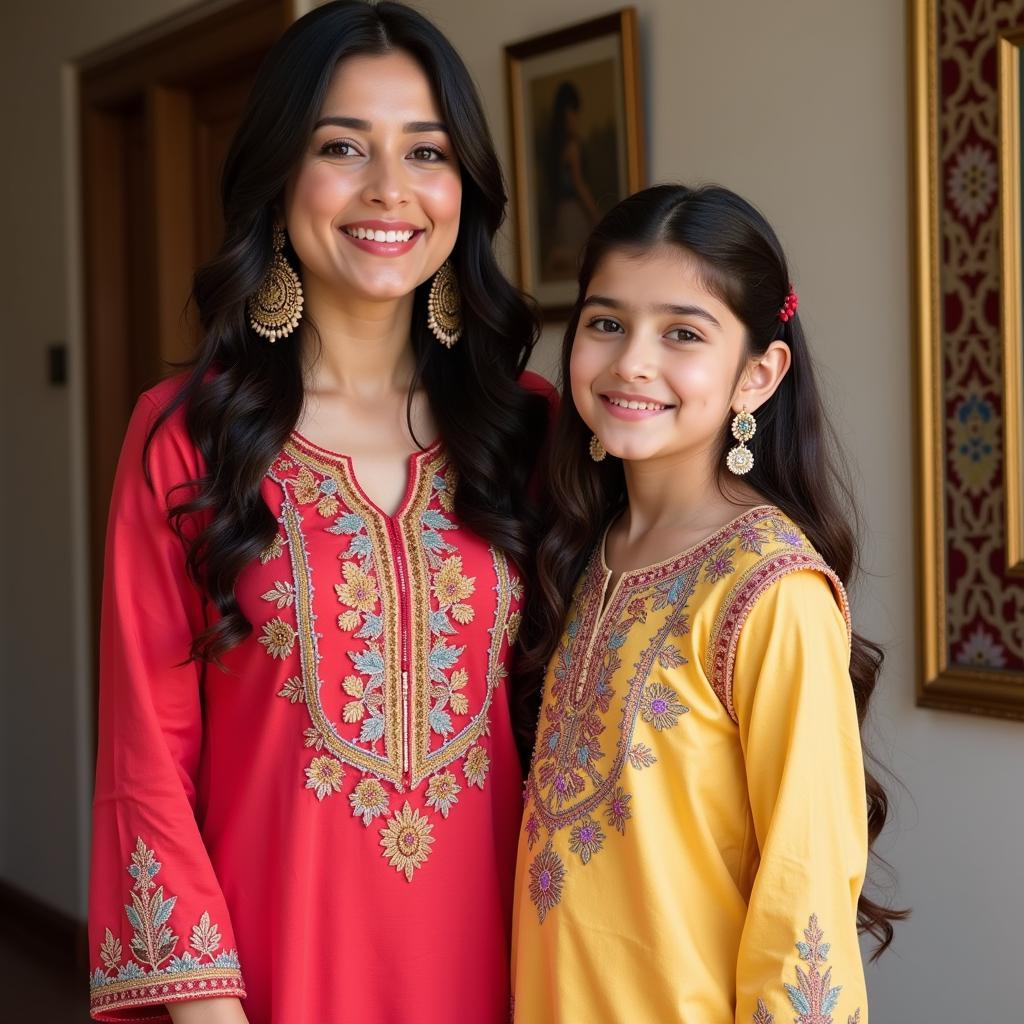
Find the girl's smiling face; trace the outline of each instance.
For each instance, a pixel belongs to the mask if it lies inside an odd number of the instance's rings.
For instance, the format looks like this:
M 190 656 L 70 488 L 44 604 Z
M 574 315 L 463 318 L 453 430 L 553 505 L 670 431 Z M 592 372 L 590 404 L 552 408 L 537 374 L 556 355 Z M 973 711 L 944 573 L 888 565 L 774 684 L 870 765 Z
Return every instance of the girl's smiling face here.
M 571 393 L 578 412 L 609 453 L 632 462 L 693 455 L 716 458 L 727 421 L 745 405 L 752 410 L 765 399 L 745 386 L 754 383 L 748 368 L 746 328 L 724 302 L 707 288 L 692 255 L 666 244 L 646 252 L 612 251 L 601 261 L 590 280 L 573 343 L 570 362 Z
M 435 272 L 454 247 L 459 228 L 462 186 L 454 147 L 428 79 L 419 64 L 405 52 L 397 51 L 378 56 L 357 56 L 343 61 L 336 69 L 304 157 L 288 183 L 285 198 L 285 218 L 290 241 L 302 265 L 306 292 L 322 288 L 335 295 L 387 302 L 408 295 Z

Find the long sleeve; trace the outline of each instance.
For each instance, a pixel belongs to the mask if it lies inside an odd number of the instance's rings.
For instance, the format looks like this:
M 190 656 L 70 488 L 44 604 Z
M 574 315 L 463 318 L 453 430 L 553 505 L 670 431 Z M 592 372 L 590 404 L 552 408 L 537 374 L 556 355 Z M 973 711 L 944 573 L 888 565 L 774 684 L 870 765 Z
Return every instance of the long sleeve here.
M 737 961 L 737 1024 L 867 1024 L 867 1002 L 856 924 L 856 909 L 867 861 L 866 797 L 860 736 L 849 672 L 849 650 L 845 618 L 823 574 L 800 570 L 777 580 L 755 603 L 740 634 L 733 677 L 733 696 L 745 763 L 753 829 L 751 857 L 755 873 Z
M 167 522 L 167 491 L 200 473 L 199 460 L 177 415 L 159 429 L 147 457 L 153 487 L 145 479 L 142 454 L 145 437 L 159 410 L 144 394 L 133 413 L 117 470 L 107 533 L 101 633 L 98 756 L 94 805 L 90 894 L 91 1014 L 96 1021 L 167 1020 L 166 1002 L 245 993 L 226 904 L 197 823 L 197 780 L 202 742 L 201 669 L 186 660 L 192 635 L 204 624 L 201 596 L 186 574 L 183 545 Z

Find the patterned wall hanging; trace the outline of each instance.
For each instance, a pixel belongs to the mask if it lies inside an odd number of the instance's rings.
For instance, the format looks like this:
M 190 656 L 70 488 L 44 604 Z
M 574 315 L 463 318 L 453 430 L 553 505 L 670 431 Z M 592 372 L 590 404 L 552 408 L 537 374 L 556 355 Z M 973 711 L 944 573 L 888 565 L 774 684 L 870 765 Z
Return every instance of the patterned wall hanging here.
M 1024 509 L 1021 502 L 1022 398 L 1020 135 L 1020 48 L 1024 46 L 1024 0 L 909 0 L 911 143 L 917 410 L 917 494 L 919 651 L 918 698 L 921 705 L 1024 719 Z

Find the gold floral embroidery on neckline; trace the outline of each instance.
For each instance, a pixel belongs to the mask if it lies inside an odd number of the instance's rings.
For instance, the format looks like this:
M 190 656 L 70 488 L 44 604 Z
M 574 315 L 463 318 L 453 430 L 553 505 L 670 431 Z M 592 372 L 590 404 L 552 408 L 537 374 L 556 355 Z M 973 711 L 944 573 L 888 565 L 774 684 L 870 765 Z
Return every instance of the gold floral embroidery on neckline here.
M 499 659 L 505 643 L 513 642 L 521 614 L 512 612 L 512 600 L 523 601 L 522 583 L 495 548 L 490 551 L 495 574 L 495 623 L 489 634 L 487 689 L 481 706 L 475 709 L 467 696 L 470 680 L 457 634 L 476 619 L 477 577 L 466 572 L 462 552 L 451 542 L 456 474 L 437 451 L 414 463 L 415 481 L 403 509 L 390 520 L 367 502 L 349 476 L 348 462 L 312 456 L 299 445 L 293 458 L 277 460 L 270 475 L 284 490 L 281 519 L 291 556 L 293 579 L 264 584 L 262 598 L 282 612 L 265 624 L 259 639 L 271 657 L 283 659 L 298 648 L 303 674 L 289 677 L 276 692 L 284 699 L 308 707 L 311 720 L 303 741 L 315 754 L 305 768 L 304 785 L 319 802 L 341 793 L 362 825 L 378 831 L 382 856 L 410 882 L 432 853 L 435 822 L 456 812 L 465 790 L 484 789 L 491 765 L 486 744 L 491 696 L 507 672 Z M 321 679 L 315 629 L 305 630 L 313 621 L 311 572 L 304 533 L 304 526 L 338 537 L 338 577 L 331 584 L 337 602 L 336 625 L 346 636 L 348 667 L 339 680 Z M 409 725 L 403 733 L 404 715 L 388 702 L 401 699 L 403 683 L 395 680 L 400 639 L 397 608 L 412 608 L 403 616 L 410 670 L 424 675 L 408 707 Z M 417 809 L 407 796 L 422 787 L 423 806 Z M 395 543 L 404 556 L 404 571 L 390 556 Z M 308 515 L 313 511 L 331 521 L 320 527 Z M 406 794 L 402 808 L 396 811 L 394 795 Z M 404 606 L 399 603 L 399 584 L 407 589 Z M 461 762 L 461 779 L 453 769 Z

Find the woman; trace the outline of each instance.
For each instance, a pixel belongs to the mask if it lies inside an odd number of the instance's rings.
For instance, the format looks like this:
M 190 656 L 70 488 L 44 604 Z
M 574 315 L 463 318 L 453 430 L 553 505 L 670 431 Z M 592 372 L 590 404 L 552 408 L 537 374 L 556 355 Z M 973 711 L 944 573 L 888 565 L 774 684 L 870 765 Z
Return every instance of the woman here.
M 547 419 L 546 385 L 522 374 L 536 335 L 535 318 L 497 268 L 491 245 L 506 204 L 500 172 L 470 75 L 450 45 L 431 23 L 401 4 L 328 3 L 296 23 L 266 57 L 226 163 L 223 184 L 226 241 L 194 283 L 205 339 L 191 372 L 142 395 L 129 427 L 115 485 L 108 533 L 91 903 L 92 1013 L 96 1019 L 260 1023 L 497 1021 L 507 1016 L 509 918 L 521 781 L 505 684 L 534 520 L 527 490 Z

